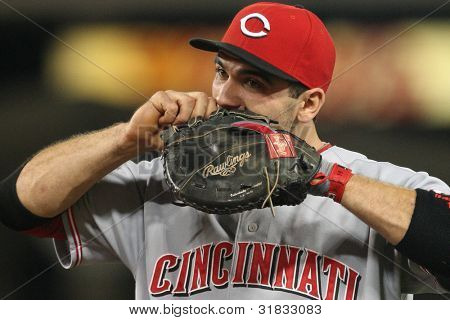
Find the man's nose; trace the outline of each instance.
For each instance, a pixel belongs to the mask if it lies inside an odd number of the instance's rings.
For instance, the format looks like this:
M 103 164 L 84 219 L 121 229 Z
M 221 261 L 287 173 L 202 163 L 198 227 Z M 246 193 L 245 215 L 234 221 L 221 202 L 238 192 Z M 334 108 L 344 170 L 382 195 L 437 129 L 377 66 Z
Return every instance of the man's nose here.
M 219 106 L 228 109 L 235 109 L 239 108 L 243 109 L 243 102 L 241 98 L 239 93 L 239 89 L 236 83 L 229 79 L 224 83 L 223 83 L 220 89 L 216 98 L 216 101 Z

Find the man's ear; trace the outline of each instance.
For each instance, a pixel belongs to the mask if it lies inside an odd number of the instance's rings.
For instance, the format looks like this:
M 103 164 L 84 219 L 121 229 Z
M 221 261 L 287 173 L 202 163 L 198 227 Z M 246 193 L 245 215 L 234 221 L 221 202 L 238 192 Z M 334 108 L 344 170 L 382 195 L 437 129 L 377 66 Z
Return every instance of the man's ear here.
M 297 120 L 301 123 L 306 123 L 312 121 L 316 116 L 325 102 L 325 92 L 320 88 L 313 88 L 308 90 L 307 90 L 301 94 L 298 98 L 300 102 L 300 107 L 297 114 Z

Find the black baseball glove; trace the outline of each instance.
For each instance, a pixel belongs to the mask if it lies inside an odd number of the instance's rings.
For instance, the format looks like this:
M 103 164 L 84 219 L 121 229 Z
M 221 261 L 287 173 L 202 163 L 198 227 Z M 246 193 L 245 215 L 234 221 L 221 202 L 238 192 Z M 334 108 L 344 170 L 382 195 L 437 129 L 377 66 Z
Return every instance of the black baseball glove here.
M 161 136 L 165 146 L 163 151 L 164 171 L 167 182 L 178 201 L 202 211 L 214 214 L 226 214 L 240 212 L 250 209 L 286 205 L 297 205 L 306 198 L 309 182 L 320 168 L 321 156 L 314 149 L 299 138 L 289 132 L 274 129 L 275 122 L 264 116 L 246 111 L 235 111 L 220 109 L 207 120 L 193 119 L 187 124 L 163 130 Z

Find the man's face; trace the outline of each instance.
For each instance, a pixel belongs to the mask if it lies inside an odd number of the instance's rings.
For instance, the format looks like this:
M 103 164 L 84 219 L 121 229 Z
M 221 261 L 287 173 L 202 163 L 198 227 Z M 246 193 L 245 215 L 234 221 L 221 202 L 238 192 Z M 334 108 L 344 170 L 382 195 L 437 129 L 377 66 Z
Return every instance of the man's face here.
M 289 82 L 262 72 L 246 63 L 241 61 L 236 58 L 220 53 L 216 58 L 216 71 L 214 80 L 212 84 L 212 95 L 216 100 L 218 105 L 223 108 L 232 109 L 237 108 L 244 109 L 267 116 L 274 120 L 278 121 L 280 125 L 283 129 L 291 131 L 296 118 L 298 107 L 299 99 L 290 97 L 289 90 Z

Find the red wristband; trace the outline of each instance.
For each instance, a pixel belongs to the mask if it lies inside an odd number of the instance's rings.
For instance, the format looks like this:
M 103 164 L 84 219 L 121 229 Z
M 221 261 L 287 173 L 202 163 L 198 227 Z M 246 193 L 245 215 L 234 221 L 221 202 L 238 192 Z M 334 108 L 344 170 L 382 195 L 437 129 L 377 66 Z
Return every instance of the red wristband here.
M 332 198 L 335 202 L 340 203 L 342 199 L 344 193 L 345 187 L 347 183 L 352 176 L 353 175 L 351 169 L 346 168 L 337 164 L 334 164 L 328 177 L 329 183 L 329 190 L 327 194 L 328 197 Z

